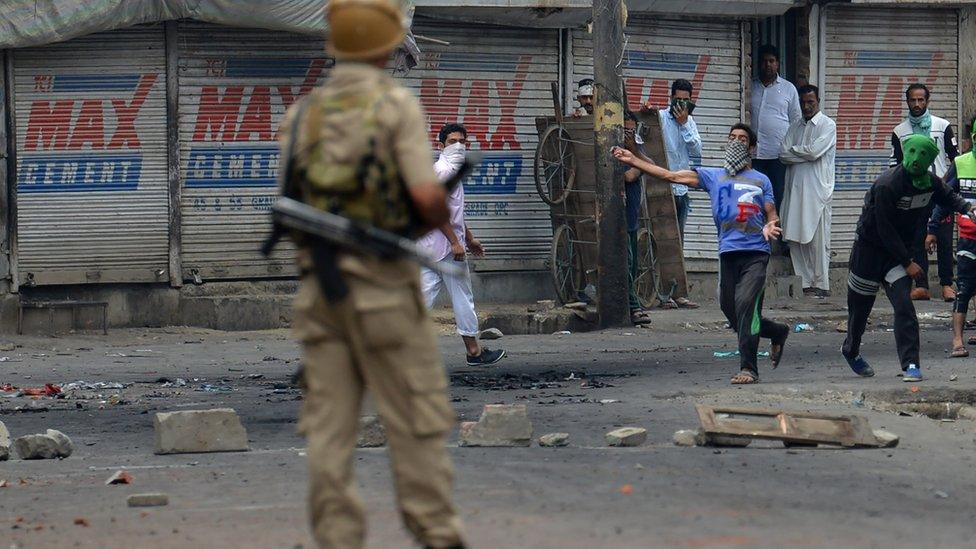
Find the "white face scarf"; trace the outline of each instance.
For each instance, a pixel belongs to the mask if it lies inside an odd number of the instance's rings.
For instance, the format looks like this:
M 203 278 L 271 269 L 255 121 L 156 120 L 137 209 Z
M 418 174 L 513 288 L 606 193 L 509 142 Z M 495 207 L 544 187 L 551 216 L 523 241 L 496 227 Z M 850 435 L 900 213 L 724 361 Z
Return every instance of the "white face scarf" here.
M 451 165 L 456 168 L 461 166 L 465 159 L 466 151 L 466 146 L 462 143 L 456 143 L 446 147 L 441 151 L 440 158 Z

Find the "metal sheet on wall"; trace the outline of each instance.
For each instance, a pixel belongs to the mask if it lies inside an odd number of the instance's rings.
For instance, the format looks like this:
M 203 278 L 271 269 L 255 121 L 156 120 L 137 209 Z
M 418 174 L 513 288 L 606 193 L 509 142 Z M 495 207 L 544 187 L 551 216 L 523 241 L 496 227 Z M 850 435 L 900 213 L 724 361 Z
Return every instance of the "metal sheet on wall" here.
M 537 196 L 532 175 L 534 154 L 537 141 L 536 116 L 552 116 L 553 107 L 550 83 L 559 81 L 559 51 L 557 30 L 520 29 L 469 24 L 445 24 L 415 19 L 414 33 L 450 42 L 450 46 L 424 44 L 420 64 L 409 72 L 403 80 L 419 96 L 428 116 L 431 141 L 436 142 L 437 131 L 446 123 L 458 121 L 469 130 L 470 149 L 484 152 L 484 161 L 477 171 L 465 181 L 466 218 L 472 230 L 484 244 L 489 258 L 477 262 L 477 270 L 515 270 L 525 268 L 542 268 L 544 258 L 548 256 L 552 234 L 548 206 Z
M 163 282 L 168 280 L 168 203 L 166 165 L 165 65 L 162 27 L 157 25 L 96 34 L 48 46 L 13 51 L 14 63 L 18 159 L 17 174 L 19 275 L 21 284 L 53 284 L 99 282 Z
M 294 276 L 294 246 L 283 240 L 270 260 L 259 253 L 259 246 L 270 230 L 269 210 L 275 198 L 279 156 L 276 131 L 289 105 L 322 81 L 335 62 L 325 54 L 324 40 L 301 35 L 255 29 L 244 29 L 192 22 L 181 22 L 179 30 L 179 65 L 182 208 L 183 275 L 191 281 L 196 273 L 203 279 Z
M 693 82 L 697 107 L 693 115 L 703 141 L 702 165 L 721 166 L 729 127 L 740 120 L 742 103 L 741 79 L 742 67 L 740 23 L 736 20 L 716 21 L 683 21 L 655 17 L 635 16 L 628 21 L 624 68 L 625 84 L 630 108 L 636 109 L 649 99 L 656 108 L 664 108 L 669 102 L 671 81 L 682 78 Z M 707 195 L 699 191 L 690 191 L 692 209 L 686 227 L 685 257 L 689 259 L 717 259 L 716 230 L 712 219 Z M 574 81 L 592 76 L 592 44 L 590 36 L 585 30 L 574 30 L 573 35 Z
M 823 110 L 837 122 L 836 184 L 833 205 L 832 246 L 836 261 L 844 261 L 848 258 L 865 192 L 889 163 L 891 131 L 908 115 L 904 94 L 908 84 L 922 81 L 932 90 L 930 110 L 935 115 L 948 119 L 959 134 L 958 75 L 958 13 L 954 10 L 928 8 L 924 10 L 881 7 L 851 7 L 831 6 L 826 10 L 825 39 L 822 44 L 823 88 Z

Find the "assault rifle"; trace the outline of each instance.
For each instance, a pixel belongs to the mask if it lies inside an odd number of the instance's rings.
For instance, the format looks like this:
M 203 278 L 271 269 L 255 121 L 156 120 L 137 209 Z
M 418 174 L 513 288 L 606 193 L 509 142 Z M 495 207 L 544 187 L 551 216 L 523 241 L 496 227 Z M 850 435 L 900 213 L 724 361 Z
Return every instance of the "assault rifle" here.
M 399 257 L 414 261 L 445 276 L 456 276 L 463 273 L 464 266 L 438 262 L 409 238 L 353 221 L 348 218 L 315 208 L 289 196 L 282 196 L 272 208 L 272 217 L 275 234 L 265 242 L 261 252 L 268 256 L 276 242 L 286 230 L 294 230 L 308 235 L 333 247 L 357 251 L 385 258 Z M 448 192 L 452 192 L 480 161 L 480 155 L 470 152 L 468 157 L 453 176 L 444 183 Z

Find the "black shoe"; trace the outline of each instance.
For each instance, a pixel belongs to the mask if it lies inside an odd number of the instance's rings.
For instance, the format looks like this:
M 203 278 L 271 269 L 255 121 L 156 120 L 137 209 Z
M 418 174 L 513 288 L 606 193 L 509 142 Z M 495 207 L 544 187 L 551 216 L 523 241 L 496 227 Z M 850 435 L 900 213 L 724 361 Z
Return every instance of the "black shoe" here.
M 468 366 L 487 366 L 492 365 L 498 362 L 506 356 L 506 352 L 503 350 L 497 350 L 493 351 L 483 347 L 481 354 L 477 356 L 467 356 L 466 362 Z

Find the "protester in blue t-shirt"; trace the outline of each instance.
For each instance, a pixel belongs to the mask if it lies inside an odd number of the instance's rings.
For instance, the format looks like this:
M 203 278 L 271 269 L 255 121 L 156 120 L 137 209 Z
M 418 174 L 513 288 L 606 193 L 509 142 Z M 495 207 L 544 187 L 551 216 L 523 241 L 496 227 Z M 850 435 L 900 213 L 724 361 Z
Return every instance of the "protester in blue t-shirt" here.
M 718 230 L 720 265 L 719 301 L 722 311 L 739 337 L 740 372 L 732 378 L 732 384 L 750 384 L 758 381 L 757 355 L 760 337 L 771 339 L 771 360 L 773 369 L 780 363 L 789 330 L 789 326 L 761 317 L 761 311 L 770 251 L 769 240 L 778 237 L 781 232 L 770 179 L 751 167 L 751 151 L 756 145 L 756 134 L 748 125 L 740 123 L 731 127 L 723 168 L 702 168 L 672 172 L 649 162 L 618 146 L 613 152 L 617 159 L 650 175 L 650 182 L 660 184 L 675 183 L 701 189 L 709 194 L 713 219 Z

